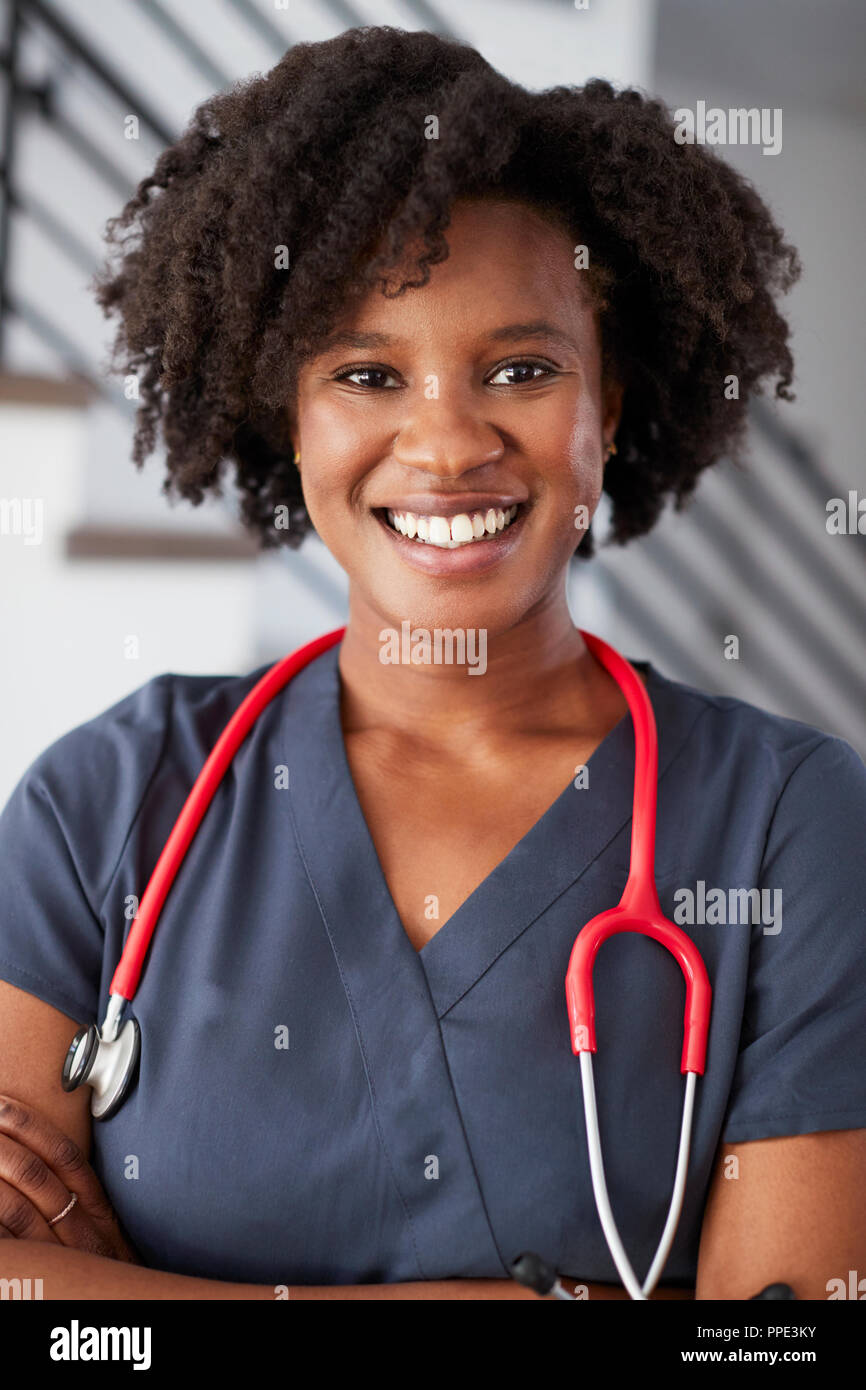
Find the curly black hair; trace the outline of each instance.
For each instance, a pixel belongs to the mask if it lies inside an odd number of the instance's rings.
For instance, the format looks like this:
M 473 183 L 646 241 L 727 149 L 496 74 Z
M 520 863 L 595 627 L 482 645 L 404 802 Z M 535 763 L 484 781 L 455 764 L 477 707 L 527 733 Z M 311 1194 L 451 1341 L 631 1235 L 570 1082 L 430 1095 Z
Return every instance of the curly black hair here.
M 313 526 L 305 508 L 286 417 L 298 371 L 350 303 L 374 286 L 391 294 L 428 283 L 431 266 L 446 258 L 450 206 L 460 196 L 517 197 L 562 220 L 589 252 L 589 283 L 600 311 L 603 362 L 625 386 L 616 453 L 605 468 L 604 489 L 612 501 L 610 543 L 621 544 L 652 529 L 669 495 L 680 511 L 704 468 L 743 449 L 748 398 L 772 374 L 777 397 L 792 399 L 789 330 L 773 300 L 800 275 L 799 261 L 751 184 L 703 145 L 676 143 L 673 118 L 661 102 L 600 80 L 533 93 L 501 76 L 473 47 L 429 33 L 371 26 L 348 30 L 330 41 L 296 44 L 269 73 L 244 80 L 200 105 L 183 136 L 163 153 L 121 213 L 107 222 L 108 261 L 92 284 L 104 313 L 121 315 L 108 370 L 138 377 L 140 401 L 132 457 L 139 468 L 154 448 L 160 421 L 168 457 L 163 492 L 199 504 L 207 491 L 220 495 L 223 467 L 233 461 L 243 520 L 264 546 L 297 545 Z M 386 276 L 420 233 L 415 277 L 390 288 Z M 289 506 L 289 528 L 274 526 L 276 507 Z M 589 559 L 594 547 L 588 531 L 575 553 Z M 439 138 L 427 138 L 435 114 Z M 737 377 L 736 399 L 724 386 Z

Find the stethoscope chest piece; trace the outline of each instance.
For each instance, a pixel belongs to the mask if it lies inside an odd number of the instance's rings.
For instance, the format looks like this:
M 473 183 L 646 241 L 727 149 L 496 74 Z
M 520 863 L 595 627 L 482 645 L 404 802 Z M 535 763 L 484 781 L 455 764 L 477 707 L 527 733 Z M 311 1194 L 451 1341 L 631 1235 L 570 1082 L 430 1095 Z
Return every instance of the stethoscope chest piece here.
M 108 1119 L 120 1105 L 129 1091 L 136 1072 L 140 1054 L 140 1029 L 136 1018 L 130 1017 L 112 1041 L 102 1037 L 95 1023 L 81 1028 L 71 1042 L 63 1066 L 61 1081 L 64 1090 L 72 1091 L 85 1084 L 92 1087 L 91 1112 L 96 1119 Z

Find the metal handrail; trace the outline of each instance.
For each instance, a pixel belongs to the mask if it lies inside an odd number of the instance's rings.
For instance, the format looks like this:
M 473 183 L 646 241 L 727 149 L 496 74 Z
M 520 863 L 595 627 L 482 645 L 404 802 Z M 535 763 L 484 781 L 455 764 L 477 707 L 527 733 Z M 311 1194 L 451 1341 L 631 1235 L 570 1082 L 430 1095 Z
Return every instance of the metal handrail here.
M 200 46 L 185 27 L 178 22 L 164 7 L 159 0 L 134 0 L 145 15 L 157 25 L 171 42 L 202 75 L 215 90 L 222 90 L 229 86 L 231 80 L 228 74 L 215 63 Z
M 60 43 L 65 51 L 84 66 L 130 111 L 134 111 L 141 124 L 148 128 L 162 145 L 171 144 L 176 137 L 148 101 L 137 94 L 106 60 L 96 53 L 66 20 L 42 0 L 8 0 L 27 22 L 38 20 Z
M 4 194 L 0 211 L 0 319 L 14 313 L 103 398 L 129 417 L 135 405 L 102 378 L 68 336 L 23 295 L 10 293 L 6 283 L 11 211 L 15 209 L 31 217 L 53 241 L 81 267 L 92 272 L 97 262 L 59 219 L 30 194 L 18 193 L 14 179 L 16 115 L 29 104 L 114 190 L 129 195 L 132 182 L 59 108 L 51 82 L 30 86 L 19 79 L 22 26 L 42 27 L 65 52 L 97 79 L 112 96 L 137 115 L 142 125 L 163 146 L 175 138 L 164 118 L 126 82 L 46 0 L 6 0 L 11 23 L 1 66 L 7 71 L 5 106 L 6 152 L 0 174 Z M 780 455 L 809 493 L 823 504 L 835 489 L 821 463 L 803 439 L 759 399 L 750 406 L 751 420 L 763 439 Z M 611 570 L 605 570 L 608 585 L 617 589 L 617 606 L 645 633 L 652 634 L 654 647 L 678 671 L 690 674 L 696 685 L 713 679 L 712 673 L 681 646 L 633 593 L 629 595 Z M 223 88 L 230 80 L 184 28 L 157 0 L 137 0 L 143 10 L 213 85 Z M 727 563 L 739 553 L 741 562 L 757 560 L 711 504 L 694 518 L 709 547 Z M 816 553 L 810 579 L 833 603 L 856 607 L 857 599 L 832 566 Z M 283 53 L 288 37 L 249 0 L 227 0 L 257 35 Z M 861 680 L 841 652 L 825 641 L 819 659 L 845 689 L 846 698 L 857 700 Z M 765 586 L 774 616 L 802 631 L 803 615 L 770 576 Z M 751 474 L 746 481 L 732 472 L 727 481 L 739 496 L 754 503 L 770 496 L 760 478 Z M 406 0 L 427 28 L 442 33 L 452 33 L 429 0 Z M 670 567 L 671 556 L 663 537 L 654 536 L 644 550 L 651 567 Z M 365 19 L 348 0 L 327 0 L 332 13 L 342 24 L 361 25 Z M 790 551 L 801 550 L 796 527 L 784 517 L 779 519 L 779 539 Z M 690 564 L 684 577 L 711 603 L 712 593 Z M 772 670 L 767 674 L 790 689 L 790 678 Z M 313 566 L 306 580 L 315 587 Z
M 13 1 L 9 10 L 9 25 L 4 53 L 4 63 L 9 64 L 3 99 L 3 117 L 4 147 L 2 165 L 0 169 L 0 190 L 2 194 L 2 204 L 0 208 L 0 363 L 3 359 L 4 347 L 5 317 L 2 310 L 3 293 L 7 278 L 11 224 L 8 190 L 11 169 L 14 164 L 16 132 L 16 91 L 15 76 L 19 55 L 21 26 L 18 5 Z

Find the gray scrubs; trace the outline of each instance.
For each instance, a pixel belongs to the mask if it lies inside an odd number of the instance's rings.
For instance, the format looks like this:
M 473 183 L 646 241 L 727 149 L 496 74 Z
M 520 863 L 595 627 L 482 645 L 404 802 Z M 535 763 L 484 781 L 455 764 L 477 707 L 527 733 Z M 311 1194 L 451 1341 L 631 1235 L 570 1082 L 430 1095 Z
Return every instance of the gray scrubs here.
M 340 725 L 337 647 L 301 672 L 259 718 L 217 792 L 165 903 L 133 1007 L 143 1035 L 139 1081 L 115 1117 L 93 1126 L 93 1163 L 129 1236 L 151 1267 L 236 1281 L 318 1284 L 501 1276 L 522 1249 L 536 1250 L 568 1276 L 619 1283 L 593 1206 L 578 1063 L 570 1048 L 563 982 L 575 934 L 590 917 L 618 902 L 628 871 L 634 741 L 626 715 L 589 759 L 589 787 L 566 785 L 551 807 L 418 954 L 400 924 L 351 781 Z M 848 742 L 734 699 L 699 692 L 641 662 L 660 732 L 656 878 L 663 911 L 683 924 L 702 952 L 714 990 L 707 1073 L 698 1081 L 694 1137 L 683 1215 L 662 1283 L 694 1286 L 703 1208 L 719 1144 L 866 1125 L 866 766 Z M 0 976 L 81 1022 L 100 1021 L 131 914 L 203 760 L 262 668 L 243 677 L 160 676 L 50 746 L 25 773 L 0 818 Z M 598 1046 L 595 1074 L 609 1191 L 622 1238 L 639 1277 L 645 1274 L 663 1227 L 675 1166 L 683 1089 L 680 1062 L 684 985 L 677 963 L 657 942 L 625 933 L 603 946 L 595 967 Z

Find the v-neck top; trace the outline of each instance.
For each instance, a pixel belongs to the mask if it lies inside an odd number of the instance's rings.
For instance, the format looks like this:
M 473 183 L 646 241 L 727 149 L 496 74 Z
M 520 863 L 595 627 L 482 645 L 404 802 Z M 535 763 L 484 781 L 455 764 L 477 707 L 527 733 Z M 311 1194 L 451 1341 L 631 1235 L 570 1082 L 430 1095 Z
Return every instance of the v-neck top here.
M 587 787 L 568 783 L 542 816 L 419 952 L 413 947 L 396 911 L 351 778 L 340 721 L 338 646 L 302 670 L 261 714 L 220 784 L 166 900 L 132 1008 L 142 1031 L 139 1079 L 115 1116 L 93 1124 L 92 1162 L 124 1227 L 150 1267 L 220 1279 L 290 1285 L 497 1277 L 527 1248 L 577 1280 L 619 1283 L 595 1210 L 588 1165 L 579 1064 L 571 1052 L 563 982 L 574 937 L 588 919 L 619 901 L 628 874 L 634 762 L 632 719 L 626 713 L 589 758 Z M 699 1079 L 685 1204 L 662 1284 L 694 1287 L 703 1210 L 720 1144 L 866 1125 L 866 765 L 849 743 L 810 726 L 667 678 L 651 662 L 634 662 L 644 673 L 660 736 L 656 880 L 662 909 L 697 942 L 714 988 L 706 1074 Z M 24 773 L 0 817 L 0 976 L 81 1022 L 103 1019 L 110 983 L 139 898 L 196 775 L 226 722 L 267 666 L 242 676 L 161 675 L 53 743 Z M 598 1044 L 594 1070 L 606 1174 L 616 1223 L 636 1271 L 645 1273 L 662 1231 L 674 1175 L 683 1092 L 680 1060 L 685 986 L 677 963 L 657 942 L 629 932 L 607 941 L 594 968 Z

